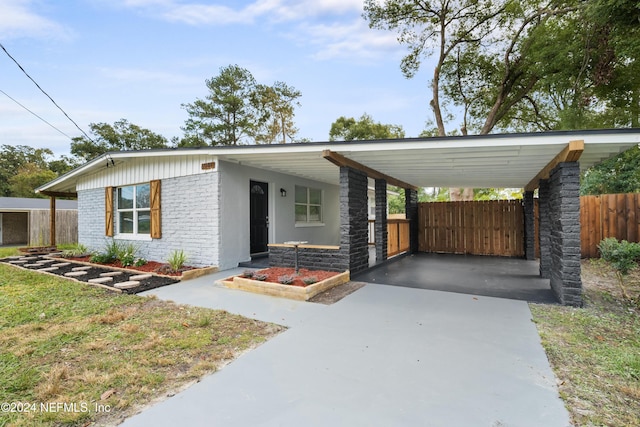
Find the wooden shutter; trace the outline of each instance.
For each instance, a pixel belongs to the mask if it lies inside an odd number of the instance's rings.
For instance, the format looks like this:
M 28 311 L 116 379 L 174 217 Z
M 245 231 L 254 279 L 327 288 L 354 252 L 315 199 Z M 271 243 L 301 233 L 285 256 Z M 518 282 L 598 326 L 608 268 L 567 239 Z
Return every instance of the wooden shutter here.
M 114 233 L 114 194 L 113 187 L 106 187 L 105 190 L 105 236 L 113 237 Z
M 150 218 L 151 238 L 155 238 L 157 239 L 161 238 L 161 180 L 154 180 L 150 182 Z

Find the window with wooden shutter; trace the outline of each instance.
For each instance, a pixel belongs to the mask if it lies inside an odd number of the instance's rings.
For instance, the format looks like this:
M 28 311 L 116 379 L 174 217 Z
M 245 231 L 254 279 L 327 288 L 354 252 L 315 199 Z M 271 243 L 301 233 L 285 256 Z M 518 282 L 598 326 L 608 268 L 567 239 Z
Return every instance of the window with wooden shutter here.
M 114 194 L 113 187 L 106 187 L 105 190 L 105 236 L 113 237 L 114 233 Z
M 161 238 L 161 180 L 155 180 L 150 182 L 150 194 L 151 192 L 150 201 L 150 210 L 151 222 L 150 226 L 151 230 L 150 232 L 151 238 Z

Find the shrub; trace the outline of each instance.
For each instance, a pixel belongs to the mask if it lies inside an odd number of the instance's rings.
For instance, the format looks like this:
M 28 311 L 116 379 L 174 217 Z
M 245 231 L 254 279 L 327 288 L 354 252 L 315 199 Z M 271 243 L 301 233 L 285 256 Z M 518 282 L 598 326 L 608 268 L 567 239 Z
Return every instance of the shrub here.
M 93 253 L 90 258 L 90 262 L 94 263 L 105 264 L 111 263 L 116 260 L 114 256 L 104 253 Z
M 137 267 L 143 266 L 143 265 L 147 264 L 147 260 L 143 258 L 136 258 L 134 262 L 134 265 Z
M 173 250 L 169 256 L 167 262 L 173 271 L 176 272 L 183 268 L 186 261 L 187 257 L 183 250 Z
M 254 273 L 253 275 L 253 279 L 256 280 L 261 281 L 265 281 L 268 277 L 268 275 L 263 273 Z
M 121 244 L 113 239 L 106 241 L 103 251 L 103 254 L 108 257 L 112 260 L 119 259 L 119 255 L 120 255 L 123 249 Z
M 629 242 L 625 240 L 619 241 L 615 238 L 611 237 L 602 240 L 598 246 L 602 259 L 609 263 L 615 270 L 622 293 L 623 298 L 629 299 L 624 284 L 624 277 L 634 268 L 638 266 L 637 261 L 640 257 L 640 244 Z
M 294 282 L 295 278 L 293 275 L 285 275 L 278 277 L 278 279 L 279 283 L 283 284 L 288 285 L 292 284 Z
M 76 244 L 70 248 L 63 251 L 61 256 L 66 258 L 82 256 L 88 253 L 88 250 L 86 246 L 81 244 Z
M 302 279 L 303 283 L 306 285 L 311 285 L 318 282 L 318 279 L 314 276 L 310 276 Z
M 245 270 L 242 275 L 243 277 L 248 278 L 252 278 L 254 274 L 254 271 L 252 270 Z
M 121 264 L 126 267 L 134 264 L 138 250 L 138 248 L 135 244 L 131 243 L 123 243 L 117 244 L 116 255 L 117 259 L 120 260 Z

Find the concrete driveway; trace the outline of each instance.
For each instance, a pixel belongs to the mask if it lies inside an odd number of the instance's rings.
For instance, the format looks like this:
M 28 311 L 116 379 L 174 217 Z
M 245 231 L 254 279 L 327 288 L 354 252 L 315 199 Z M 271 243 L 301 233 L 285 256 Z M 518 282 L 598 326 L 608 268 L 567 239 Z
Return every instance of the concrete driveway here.
M 558 394 L 554 375 L 550 368 L 526 302 L 512 300 L 373 284 L 369 284 L 331 306 L 286 300 L 225 289 L 213 284 L 212 275 L 148 292 L 177 302 L 223 309 L 250 317 L 287 325 L 289 329 L 186 390 L 151 407 L 124 422 L 123 426 L 327 426 L 332 425 L 367 426 L 570 426 L 569 417 Z

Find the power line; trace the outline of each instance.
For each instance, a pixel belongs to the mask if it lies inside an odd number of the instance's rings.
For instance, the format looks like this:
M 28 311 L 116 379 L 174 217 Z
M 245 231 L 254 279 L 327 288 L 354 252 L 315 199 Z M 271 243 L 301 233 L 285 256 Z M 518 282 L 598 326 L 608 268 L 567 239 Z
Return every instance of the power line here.
M 92 138 L 90 138 L 85 131 L 81 129 L 77 123 L 58 105 L 48 93 L 43 90 L 40 86 L 26 71 L 18 62 L 16 59 L 11 56 L 4 46 L 0 42 L 0 47 L 9 57 L 20 69 L 36 86 L 44 95 L 48 97 L 55 106 L 65 115 L 84 136 L 93 142 Z
M 70 139 L 72 139 L 71 137 L 59 129 L 43 118 L 25 106 L 2 90 L 0 88 L 0 92 L 6 96 L 17 104 L 24 109 L 48 125 L 61 134 Z

